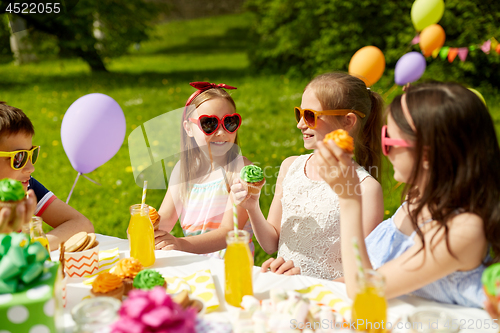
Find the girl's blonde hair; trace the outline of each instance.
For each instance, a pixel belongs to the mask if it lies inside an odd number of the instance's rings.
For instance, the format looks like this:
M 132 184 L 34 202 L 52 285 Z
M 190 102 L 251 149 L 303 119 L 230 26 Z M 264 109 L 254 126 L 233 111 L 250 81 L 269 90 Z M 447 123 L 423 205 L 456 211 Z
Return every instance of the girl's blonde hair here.
M 226 100 L 236 109 L 235 103 L 231 96 L 223 89 L 219 88 L 212 88 L 202 92 L 192 100 L 186 108 L 181 124 L 182 129 L 181 132 L 180 175 L 180 197 L 182 202 L 185 202 L 193 184 L 190 182 L 194 179 L 200 176 L 198 173 L 203 160 L 205 157 L 193 137 L 189 137 L 184 129 L 183 123 L 190 118 L 196 109 L 202 104 L 207 101 L 221 98 Z M 229 187 L 232 181 L 233 176 L 236 171 L 236 163 L 232 163 L 240 154 L 238 143 L 238 135 L 236 134 L 234 145 L 227 153 L 227 164 L 223 168 L 228 167 L 228 169 L 222 170 L 227 182 L 229 193 Z
M 362 80 L 346 73 L 335 72 L 320 75 L 316 77 L 307 85 L 305 89 L 312 88 L 323 109 L 324 110 L 347 109 L 357 110 L 366 115 L 363 119 L 359 115 L 357 124 L 351 132 L 354 138 L 355 146 L 355 160 L 368 171 L 374 178 L 378 180 L 381 173 L 381 134 L 383 101 L 382 97 L 368 88 Z M 326 117 L 344 117 L 342 116 L 323 116 Z

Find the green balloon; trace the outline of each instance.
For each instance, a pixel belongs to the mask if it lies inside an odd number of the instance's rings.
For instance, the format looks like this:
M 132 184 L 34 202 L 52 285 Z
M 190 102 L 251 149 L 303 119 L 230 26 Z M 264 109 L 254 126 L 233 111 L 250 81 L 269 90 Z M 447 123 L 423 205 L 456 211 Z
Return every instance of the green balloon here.
M 432 24 L 438 23 L 442 17 L 444 12 L 444 4 L 443 0 L 416 0 L 413 4 L 411 10 L 411 18 L 415 28 L 417 31 L 421 31 L 428 26 Z

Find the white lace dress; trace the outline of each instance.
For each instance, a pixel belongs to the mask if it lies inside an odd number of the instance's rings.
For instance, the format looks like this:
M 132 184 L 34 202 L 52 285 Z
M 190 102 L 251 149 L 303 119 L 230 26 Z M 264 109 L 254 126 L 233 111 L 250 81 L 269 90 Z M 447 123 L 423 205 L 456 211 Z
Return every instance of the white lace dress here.
M 326 182 L 311 180 L 304 173 L 305 164 L 311 154 L 299 156 L 291 165 L 283 181 L 282 212 L 281 229 L 279 241 L 278 255 L 287 260 L 293 260 L 295 266 L 300 268 L 303 275 L 332 280 L 343 276 L 343 272 L 341 256 L 340 231 L 340 209 L 337 195 L 333 191 Z M 366 170 L 360 166 L 356 170 L 358 176 L 361 181 L 370 176 Z

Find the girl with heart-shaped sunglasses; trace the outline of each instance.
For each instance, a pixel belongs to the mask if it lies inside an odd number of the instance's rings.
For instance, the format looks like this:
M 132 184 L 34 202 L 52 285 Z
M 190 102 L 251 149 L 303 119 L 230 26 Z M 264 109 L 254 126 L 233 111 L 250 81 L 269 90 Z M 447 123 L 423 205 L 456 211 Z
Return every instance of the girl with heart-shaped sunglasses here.
M 241 117 L 236 111 L 236 104 L 226 89 L 231 90 L 237 88 L 224 84 L 217 84 L 206 82 L 194 82 L 190 84 L 197 89 L 186 102 L 182 119 L 181 144 L 180 160 L 174 168 L 164 200 L 158 212 L 160 216 L 159 230 L 155 232 L 156 249 L 174 249 L 222 258 L 226 247 L 226 236 L 228 231 L 233 230 L 232 202 L 229 200 L 230 188 L 234 176 L 245 165 L 251 164 L 249 160 L 241 156 L 238 144 L 238 130 L 241 125 Z M 238 208 L 238 226 L 250 233 L 250 248 L 253 253 L 254 247 L 251 241 L 252 231 L 247 212 L 242 208 Z M 177 238 L 169 234 L 178 219 L 186 237 Z
M 335 279 L 343 276 L 342 260 L 340 248 L 339 209 L 338 197 L 319 176 L 315 154 L 288 157 L 282 163 L 276 184 L 276 189 L 267 220 L 263 215 L 258 204 L 259 195 L 249 195 L 240 183 L 231 187 L 239 204 L 247 209 L 257 239 L 264 250 L 269 254 L 279 251 L 276 259 L 271 258 L 262 265 L 262 271 L 270 271 L 280 274 L 302 274 L 327 279 Z M 380 135 L 382 111 L 382 100 L 378 94 L 368 89 L 362 80 L 344 73 L 327 73 L 314 78 L 304 89 L 301 105 L 290 112 L 290 117 L 294 116 L 297 121 L 306 149 L 315 149 L 320 141 L 330 132 L 337 129 L 345 129 L 354 138 L 356 167 L 349 171 L 358 175 L 362 182 L 361 188 L 364 206 L 363 211 L 363 223 L 366 236 L 373 229 L 383 216 L 383 203 L 381 186 L 376 179 L 369 174 L 367 169 L 377 178 L 381 159 Z

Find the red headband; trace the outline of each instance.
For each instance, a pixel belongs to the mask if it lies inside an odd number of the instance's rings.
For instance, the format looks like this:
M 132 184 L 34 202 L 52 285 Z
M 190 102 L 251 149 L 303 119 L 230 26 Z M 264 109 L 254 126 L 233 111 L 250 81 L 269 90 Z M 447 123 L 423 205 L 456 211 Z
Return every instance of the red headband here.
M 185 105 L 186 106 L 190 105 L 190 104 L 193 100 L 195 98 L 201 93 L 204 91 L 214 88 L 234 89 L 238 88 L 227 85 L 223 83 L 217 84 L 206 82 L 191 82 L 190 85 L 199 90 L 193 93 L 187 101 Z

